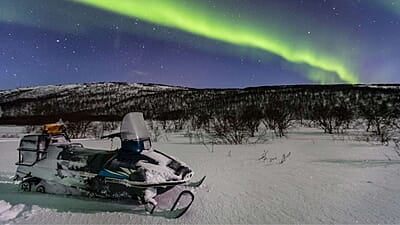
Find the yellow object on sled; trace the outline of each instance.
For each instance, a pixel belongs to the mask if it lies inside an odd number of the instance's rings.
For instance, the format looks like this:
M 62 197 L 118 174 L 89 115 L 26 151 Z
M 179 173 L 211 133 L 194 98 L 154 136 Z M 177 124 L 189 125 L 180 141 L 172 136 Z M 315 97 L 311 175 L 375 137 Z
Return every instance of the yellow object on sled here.
M 51 124 L 48 124 L 44 125 L 43 130 L 45 133 L 54 135 L 56 134 L 60 134 L 64 132 L 65 132 L 65 125 L 62 123 L 55 123 Z

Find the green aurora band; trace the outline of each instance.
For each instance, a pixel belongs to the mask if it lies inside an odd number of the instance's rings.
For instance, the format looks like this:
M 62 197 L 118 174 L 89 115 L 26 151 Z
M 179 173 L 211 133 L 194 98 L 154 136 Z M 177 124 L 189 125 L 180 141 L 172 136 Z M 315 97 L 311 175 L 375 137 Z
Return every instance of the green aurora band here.
M 398 15 L 400 15 L 400 1 L 386 0 L 369 0 L 372 2 L 375 4 L 376 4 L 388 11 L 392 12 Z
M 336 74 L 338 79 L 342 82 L 354 84 L 361 81 L 344 63 L 338 61 L 334 58 L 320 52 L 316 53 L 309 49 L 293 45 L 276 36 L 273 32 L 255 28 L 236 21 L 230 21 L 226 18 L 198 4 L 196 5 L 191 1 L 167 0 L 70 0 L 76 2 L 81 3 L 125 16 L 141 19 L 145 21 L 163 26 L 177 29 L 204 37 L 232 44 L 260 49 L 279 56 L 292 63 L 301 64 L 305 64 L 321 71 L 319 76 L 309 74 L 308 78 L 316 82 L 335 80 L 327 74 Z

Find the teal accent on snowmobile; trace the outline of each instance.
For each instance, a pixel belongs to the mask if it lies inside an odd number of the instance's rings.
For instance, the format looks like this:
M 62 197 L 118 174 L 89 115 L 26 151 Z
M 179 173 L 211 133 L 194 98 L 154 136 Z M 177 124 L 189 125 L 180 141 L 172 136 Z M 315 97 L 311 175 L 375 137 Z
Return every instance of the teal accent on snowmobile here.
M 98 175 L 101 176 L 114 178 L 121 179 L 128 179 L 128 176 L 126 175 L 116 173 L 118 172 L 113 172 L 106 170 L 105 171 L 104 169 L 100 171 Z

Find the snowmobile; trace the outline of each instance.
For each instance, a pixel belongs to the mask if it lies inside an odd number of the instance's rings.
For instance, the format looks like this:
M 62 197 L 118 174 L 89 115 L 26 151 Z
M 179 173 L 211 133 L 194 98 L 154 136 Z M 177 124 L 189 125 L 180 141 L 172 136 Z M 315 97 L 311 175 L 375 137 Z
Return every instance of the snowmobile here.
M 134 199 L 152 215 L 156 210 L 157 204 L 155 197 L 177 186 L 199 187 L 206 177 L 197 182 L 190 182 L 193 172 L 189 166 L 175 158 L 153 148 L 150 139 L 150 135 L 147 129 L 142 113 L 133 112 L 125 115 L 121 124 L 120 132 L 106 136 L 101 138 L 121 138 L 121 148 L 110 151 L 85 148 L 81 143 L 72 143 L 68 137 L 66 126 L 62 123 L 58 123 L 45 125 L 41 134 L 27 135 L 22 138 L 18 149 L 19 157 L 15 179 L 18 180 L 21 191 L 34 191 L 44 193 L 56 193 L 84 195 L 93 198 L 120 199 Z M 169 211 L 177 218 L 183 215 L 189 208 L 193 202 L 194 196 L 190 190 L 185 190 L 180 193 Z M 189 200 L 185 207 L 177 209 L 177 205 L 184 196 Z

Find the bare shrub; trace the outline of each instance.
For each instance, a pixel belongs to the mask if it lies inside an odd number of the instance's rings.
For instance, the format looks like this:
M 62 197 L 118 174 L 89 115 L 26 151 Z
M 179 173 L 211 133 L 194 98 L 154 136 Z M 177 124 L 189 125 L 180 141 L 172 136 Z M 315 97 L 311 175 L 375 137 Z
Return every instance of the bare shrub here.
M 291 152 L 286 153 L 288 154 L 284 154 L 283 153 L 282 158 L 279 163 L 279 164 L 283 164 L 291 155 Z
M 367 126 L 366 131 L 370 132 L 372 127 L 372 133 L 379 137 L 382 143 L 387 143 L 394 137 L 396 133 L 399 129 L 398 119 L 398 115 L 400 110 L 398 105 L 395 105 L 390 101 L 382 99 L 378 96 L 374 98 L 370 97 L 365 103 L 360 105 L 360 111 L 361 115 L 367 122 Z
M 264 150 L 264 151 L 261 156 L 258 160 L 265 162 L 268 158 L 267 155 L 269 151 Z
M 258 160 L 264 162 L 262 163 L 267 163 L 271 164 L 272 163 L 276 160 L 278 160 L 278 157 L 274 156 L 269 157 L 268 155 L 269 151 L 268 150 L 264 150 L 264 151 L 258 159 Z M 281 160 L 278 161 L 277 164 L 282 164 L 287 161 L 287 159 L 291 156 L 291 152 L 286 153 L 288 154 L 283 154 Z
M 251 137 L 255 137 L 255 133 L 257 132 L 260 125 L 261 121 L 263 117 L 262 111 L 256 106 L 246 106 L 248 107 L 244 108 L 240 116 L 241 117 L 240 119 L 242 122 L 245 129 L 249 132 L 250 136 Z
M 292 124 L 293 118 L 294 120 L 294 115 L 289 102 L 285 100 L 280 99 L 279 96 L 273 95 L 271 97 L 263 110 L 264 118 L 263 122 L 266 128 L 273 130 L 276 136 L 281 137 L 286 136 L 287 130 Z
M 247 129 L 244 127 L 242 118 L 239 113 L 231 111 L 232 112 L 228 112 L 215 116 L 210 122 L 211 124 L 209 133 L 224 143 L 235 144 L 241 144 L 245 143 L 250 135 Z
M 88 131 L 90 130 L 92 121 L 81 121 L 77 122 L 71 122 L 67 123 L 67 133 L 70 138 L 75 139 L 79 138 L 83 138 L 87 137 Z
M 354 114 L 349 104 L 344 100 L 336 100 L 326 97 L 327 98 L 321 99 L 312 106 L 311 116 L 313 121 L 327 133 L 331 134 L 336 133 L 344 133 L 344 130 L 348 128 L 352 120 L 353 120 Z
M 396 154 L 400 157 L 400 139 L 395 139 L 394 144 L 395 142 L 395 150 Z
M 41 126 L 25 126 L 25 128 L 24 132 L 27 133 L 36 133 L 40 131 L 41 131 Z

